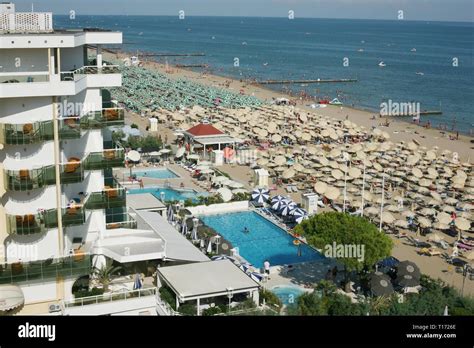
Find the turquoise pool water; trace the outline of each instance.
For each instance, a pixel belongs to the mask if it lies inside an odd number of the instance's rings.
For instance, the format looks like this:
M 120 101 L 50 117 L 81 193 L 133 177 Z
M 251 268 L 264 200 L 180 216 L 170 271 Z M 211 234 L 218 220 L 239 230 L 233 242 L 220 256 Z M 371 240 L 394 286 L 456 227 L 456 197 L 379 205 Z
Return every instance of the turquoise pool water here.
M 161 193 L 164 193 L 164 200 L 167 201 L 181 200 L 186 201 L 184 200 L 190 199 L 195 202 L 197 201 L 199 196 L 206 196 L 206 193 L 199 193 L 193 190 L 181 190 L 169 188 L 157 187 L 147 187 L 149 188 L 137 189 L 130 189 L 128 194 L 150 193 L 157 198 L 162 200 Z
M 202 216 L 199 217 L 204 223 L 215 230 L 231 243 L 234 247 L 238 247 L 240 255 L 256 267 L 263 267 L 264 261 L 268 259 L 271 266 L 319 260 L 324 258 L 319 252 L 304 244 L 300 245 L 302 255 L 298 256 L 298 247 L 293 244 L 293 238 L 282 229 L 253 211 L 242 212 Z M 243 231 L 246 226 L 250 232 L 247 233 Z
M 179 176 L 171 170 L 165 168 L 163 169 L 158 169 L 142 170 L 135 172 L 132 173 L 135 174 L 139 177 L 146 177 L 160 179 L 167 179 L 178 178 Z
M 271 290 L 282 302 L 283 304 L 287 305 L 296 303 L 296 299 L 304 293 L 305 291 L 297 287 L 291 286 L 276 286 L 271 289 Z

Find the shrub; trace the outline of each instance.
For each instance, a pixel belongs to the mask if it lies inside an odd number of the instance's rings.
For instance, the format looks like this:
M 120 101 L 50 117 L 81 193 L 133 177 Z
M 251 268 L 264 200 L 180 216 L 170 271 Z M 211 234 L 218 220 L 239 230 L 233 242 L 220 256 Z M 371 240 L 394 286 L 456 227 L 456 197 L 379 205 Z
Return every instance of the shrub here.
M 217 314 L 222 313 L 222 311 L 220 307 L 218 306 L 214 306 L 216 307 L 211 307 L 206 309 L 202 311 L 202 315 L 205 316 L 213 316 Z

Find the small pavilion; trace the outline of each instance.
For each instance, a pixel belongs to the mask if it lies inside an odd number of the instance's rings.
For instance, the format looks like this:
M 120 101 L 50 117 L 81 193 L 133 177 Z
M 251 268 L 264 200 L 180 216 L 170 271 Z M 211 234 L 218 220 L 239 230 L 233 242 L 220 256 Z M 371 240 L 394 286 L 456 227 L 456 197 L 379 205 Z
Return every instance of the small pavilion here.
M 257 305 L 259 300 L 259 291 L 260 285 L 252 279 L 229 260 L 219 260 L 178 265 L 158 268 L 158 281 L 167 285 L 174 293 L 176 297 L 176 308 L 186 301 L 197 301 L 197 315 L 201 315 L 201 306 L 200 301 L 207 298 L 223 296 L 229 298 L 229 303 L 234 295 L 243 293 L 247 293 Z
M 226 134 L 212 125 L 207 122 L 203 122 L 183 132 L 185 141 L 190 147 L 194 147 L 195 144 L 200 144 L 203 148 L 203 157 L 207 159 L 207 153 L 215 150 L 220 151 L 227 146 L 231 146 L 234 151 L 235 149 L 235 144 L 243 141 Z

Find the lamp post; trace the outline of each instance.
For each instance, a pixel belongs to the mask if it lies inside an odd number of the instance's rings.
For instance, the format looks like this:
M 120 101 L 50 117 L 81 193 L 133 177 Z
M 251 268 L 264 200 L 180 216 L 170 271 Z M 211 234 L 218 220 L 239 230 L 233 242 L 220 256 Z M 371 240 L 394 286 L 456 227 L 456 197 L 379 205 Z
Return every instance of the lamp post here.
M 467 264 L 465 264 L 463 268 L 463 280 L 461 292 L 461 298 L 463 295 L 464 288 L 465 282 L 465 280 L 467 276 L 467 274 L 473 270 L 471 266 Z
M 221 236 L 219 235 L 217 235 L 213 238 L 215 239 L 216 247 L 216 253 L 218 256 L 219 252 L 219 245 L 221 240 Z
M 384 194 L 385 176 L 385 170 L 382 175 L 382 193 L 381 202 L 380 215 L 379 232 L 383 231 L 382 230 L 382 217 L 383 213 L 384 199 Z
M 227 296 L 229 300 L 228 305 L 228 312 L 230 312 L 231 308 L 231 300 L 233 296 L 233 289 L 232 287 L 228 287 L 227 289 L 226 287 L 227 292 Z
M 364 203 L 365 205 L 364 198 L 365 188 L 366 170 L 366 164 L 364 159 L 363 175 L 362 192 L 361 210 L 361 217 L 363 216 L 364 208 Z

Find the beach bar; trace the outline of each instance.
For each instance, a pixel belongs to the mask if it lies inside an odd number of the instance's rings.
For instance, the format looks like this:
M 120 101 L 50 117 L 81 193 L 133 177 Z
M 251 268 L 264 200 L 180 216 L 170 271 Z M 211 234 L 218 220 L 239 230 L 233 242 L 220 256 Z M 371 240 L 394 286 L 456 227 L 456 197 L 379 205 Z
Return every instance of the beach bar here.
M 197 148 L 196 143 L 203 147 L 202 153 L 202 157 L 205 159 L 209 158 L 208 154 L 215 150 L 222 151 L 228 144 L 235 152 L 235 144 L 243 141 L 226 134 L 220 130 L 216 128 L 209 123 L 203 122 L 183 132 L 185 138 L 185 142 L 189 145 L 190 148 Z

